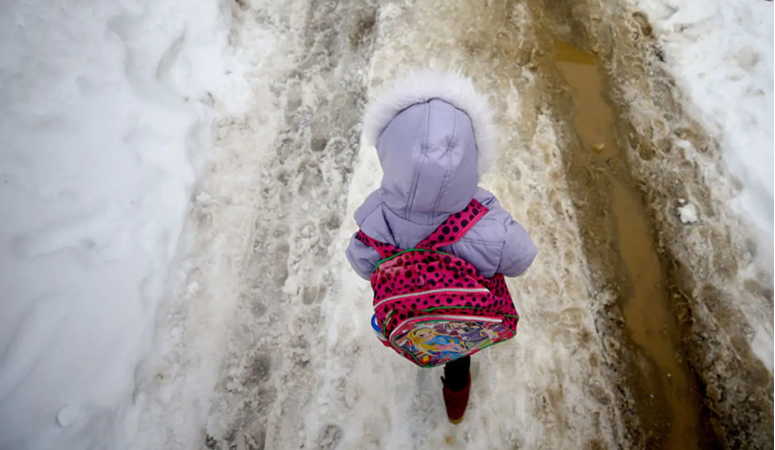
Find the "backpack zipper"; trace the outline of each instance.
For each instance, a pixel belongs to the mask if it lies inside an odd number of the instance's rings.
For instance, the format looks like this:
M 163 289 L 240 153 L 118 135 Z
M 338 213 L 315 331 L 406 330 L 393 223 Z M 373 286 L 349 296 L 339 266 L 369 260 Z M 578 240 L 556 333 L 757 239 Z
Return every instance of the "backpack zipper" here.
M 429 321 L 447 320 L 448 321 L 477 321 L 495 323 L 502 323 L 502 319 L 479 316 L 451 315 L 426 315 L 428 316 L 415 317 L 407 319 L 397 325 L 391 333 L 389 339 L 392 344 L 396 333 L 405 323 L 412 321 L 416 321 L 417 323 Z
M 416 248 L 412 248 L 404 250 L 399 252 L 392 256 L 383 259 L 377 262 L 372 272 L 376 271 L 377 268 L 383 263 L 398 257 L 406 253 L 411 252 L 421 252 L 434 253 L 452 257 L 457 258 L 457 257 L 449 253 L 443 252 L 436 250 Z
M 381 305 L 387 302 L 401 299 L 414 297 L 429 294 L 443 293 L 447 292 L 458 293 L 488 293 L 491 291 L 486 288 L 446 288 L 444 289 L 438 289 L 419 292 L 414 293 L 404 294 L 393 296 L 382 300 L 375 305 L 374 306 L 375 309 Z

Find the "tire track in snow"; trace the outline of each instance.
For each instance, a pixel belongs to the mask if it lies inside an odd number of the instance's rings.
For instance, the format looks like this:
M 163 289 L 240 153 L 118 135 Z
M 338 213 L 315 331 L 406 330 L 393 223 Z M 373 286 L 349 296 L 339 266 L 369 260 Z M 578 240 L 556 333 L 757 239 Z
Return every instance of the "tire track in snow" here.
M 581 42 L 577 36 L 561 33 L 565 20 L 556 18 L 542 18 L 545 32 L 541 34 L 547 57 L 542 60 L 542 77 L 556 92 L 555 104 L 567 103 L 566 97 L 572 97 L 572 107 L 556 111 L 565 122 L 566 176 L 573 187 L 572 194 L 583 233 L 584 247 L 600 297 L 607 300 L 597 319 L 597 332 L 618 344 L 608 350 L 608 363 L 617 369 L 616 385 L 626 406 L 622 410 L 632 446 L 636 448 L 694 448 L 705 434 L 698 431 L 701 417 L 696 385 L 687 365 L 676 360 L 675 355 L 680 353 L 680 331 L 669 305 L 667 292 L 649 221 L 624 159 L 625 155 L 614 134 L 616 119 L 603 97 L 604 91 L 594 57 L 570 46 L 568 42 Z M 546 8 L 544 2 L 531 2 L 532 11 L 538 15 L 551 14 L 554 8 Z
M 359 134 L 357 121 L 365 85 L 361 68 L 368 64 L 375 7 L 369 3 L 336 3 L 300 1 L 280 3 L 256 1 L 225 2 L 232 16 L 231 44 L 244 50 L 243 57 L 252 68 L 248 74 L 256 107 L 246 115 L 226 118 L 216 126 L 216 154 L 194 196 L 189 226 L 189 240 L 181 246 L 192 249 L 174 283 L 173 297 L 159 313 L 158 351 L 138 372 L 137 402 L 141 411 L 139 448 L 175 449 L 208 448 L 283 448 L 299 432 L 283 426 L 294 405 L 302 404 L 315 374 L 303 372 L 309 360 L 309 341 L 318 318 L 317 302 L 332 282 L 327 272 L 326 250 L 342 220 L 344 195 Z
M 721 162 L 719 146 L 709 137 L 715 131 L 705 130 L 694 120 L 695 106 L 688 103 L 670 74 L 660 37 L 646 15 L 629 7 L 630 2 L 606 2 L 595 0 L 572 2 L 552 0 L 540 2 L 563 16 L 567 29 L 561 32 L 575 35 L 597 54 L 606 69 L 602 72 L 608 88 L 606 93 L 614 107 L 619 144 L 626 152 L 628 168 L 649 214 L 660 259 L 666 275 L 671 307 L 680 327 L 682 343 L 675 356 L 677 364 L 687 360 L 696 374 L 696 385 L 705 406 L 703 427 L 711 426 L 713 430 L 702 430 L 701 444 L 712 445 L 714 438 L 727 448 L 770 448 L 772 441 L 772 369 L 765 357 L 755 355 L 757 345 L 767 341 L 772 346 L 772 274 L 756 262 L 756 247 L 748 239 L 745 220 L 736 216 L 730 205 L 738 187 Z M 688 203 L 700 211 L 699 222 L 686 224 L 680 220 L 680 206 Z

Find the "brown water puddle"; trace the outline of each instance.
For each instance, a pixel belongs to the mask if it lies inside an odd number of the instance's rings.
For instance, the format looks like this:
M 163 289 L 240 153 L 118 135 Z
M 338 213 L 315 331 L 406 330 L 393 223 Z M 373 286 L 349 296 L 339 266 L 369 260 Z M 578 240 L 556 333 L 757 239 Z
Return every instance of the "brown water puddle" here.
M 615 220 L 618 249 L 625 266 L 620 272 L 627 275 L 628 280 L 622 280 L 627 289 L 621 307 L 624 317 L 625 329 L 632 342 L 640 348 L 639 363 L 646 385 L 636 387 L 641 393 L 638 409 L 649 413 L 642 420 L 644 429 L 653 428 L 652 433 L 662 435 L 663 449 L 696 449 L 701 438 L 699 434 L 699 404 L 690 373 L 685 363 L 680 360 L 680 332 L 669 306 L 665 282 L 646 214 L 640 198 L 624 170 L 616 170 L 618 158 L 626 157 L 616 144 L 613 113 L 602 95 L 604 88 L 594 56 L 579 50 L 566 43 L 557 43 L 554 62 L 571 87 L 575 108 L 573 125 L 583 145 L 579 151 L 586 153 L 580 158 L 599 176 L 608 178 L 610 189 L 610 212 Z

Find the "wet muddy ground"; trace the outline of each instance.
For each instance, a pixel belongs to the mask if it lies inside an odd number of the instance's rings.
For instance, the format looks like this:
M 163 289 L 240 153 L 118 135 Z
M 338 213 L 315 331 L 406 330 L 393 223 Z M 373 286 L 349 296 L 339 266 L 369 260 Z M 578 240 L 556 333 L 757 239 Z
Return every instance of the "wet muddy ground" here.
M 642 430 L 652 444 L 664 441 L 662 447 L 672 449 L 693 449 L 708 438 L 700 434 L 701 406 L 695 381 L 680 348 L 680 334 L 668 300 L 669 296 L 647 215 L 626 166 L 626 156 L 616 141 L 613 112 L 602 96 L 604 88 L 595 56 L 558 41 L 555 50 L 555 63 L 569 87 L 573 102 L 573 126 L 581 142 L 575 143 L 567 173 L 577 189 L 577 202 L 583 211 L 584 228 L 599 232 L 586 235 L 588 252 L 608 262 L 607 277 L 618 286 L 620 296 L 612 309 L 622 327 L 626 344 L 632 355 L 630 379 Z M 600 241 L 608 241 L 609 245 L 599 246 Z
M 578 53 L 564 51 L 562 45 L 556 55 L 575 54 L 575 82 L 566 62 L 556 64 L 575 92 L 580 90 L 579 83 L 588 82 L 587 96 L 599 89 L 590 72 L 585 75 L 579 65 L 597 62 L 601 98 L 610 105 L 610 114 L 591 106 L 596 100 L 575 93 L 574 125 L 583 147 L 594 146 L 592 152 L 573 154 L 568 175 L 578 188 L 575 195 L 581 211 L 587 210 L 588 224 L 582 226 L 589 255 L 601 262 L 608 289 L 614 288 L 627 340 L 636 346 L 636 357 L 628 366 L 637 374 L 629 382 L 648 447 L 689 448 L 695 444 L 701 448 L 768 448 L 772 444 L 772 374 L 740 342 L 746 334 L 750 343 L 754 334 L 749 327 L 757 322 L 743 313 L 749 306 L 771 317 L 772 292 L 758 283 L 767 283 L 768 277 L 760 273 L 751 277 L 751 246 L 742 242 L 740 224 L 730 217 L 722 203 L 731 194 L 728 186 L 697 169 L 702 163 L 724 172 L 712 163 L 720 151 L 682 109 L 679 96 L 662 64 L 665 61 L 646 17 L 637 11 L 622 15 L 625 12 L 593 3 L 586 4 L 549 1 L 540 3 L 555 31 L 567 26 L 564 33 L 553 33 L 587 49 L 586 60 L 579 61 Z M 587 111 L 587 117 L 613 118 L 610 125 L 602 121 L 611 135 L 600 153 L 595 152 L 594 136 L 580 129 L 594 125 L 577 117 Z M 677 218 L 676 208 L 690 198 L 708 215 L 695 233 Z M 616 239 L 601 239 L 595 224 L 605 212 L 590 205 L 602 200 L 615 218 Z M 605 242 L 620 255 L 606 258 L 599 242 Z M 698 242 L 688 236 L 704 236 L 710 239 Z M 604 234 L 611 236 L 610 220 Z M 609 144 L 615 145 L 616 151 L 608 152 Z M 585 174 L 582 165 L 592 169 Z
M 750 358 L 750 352 L 732 356 L 724 350 L 734 347 L 720 336 L 708 338 L 722 327 L 735 328 L 722 317 L 705 317 L 707 303 L 731 302 L 750 293 L 740 266 L 725 270 L 724 265 L 751 264 L 740 247 L 740 235 L 731 230 L 734 222 L 720 213 L 701 231 L 717 237 L 711 245 L 686 245 L 685 225 L 676 219 L 675 208 L 689 196 L 702 203 L 701 209 L 716 212 L 719 206 L 703 207 L 730 194 L 721 187 L 711 196 L 709 180 L 697 175 L 697 164 L 708 161 L 683 151 L 686 147 L 713 154 L 720 151 L 683 112 L 670 78 L 659 64 L 665 61 L 645 15 L 590 2 L 536 1 L 530 6 L 538 18 L 542 16 L 555 45 L 553 62 L 542 59 L 546 79 L 555 84 L 558 69 L 569 88 L 564 94 L 571 97 L 570 114 L 574 135 L 567 143 L 570 149 L 566 166 L 578 210 L 587 256 L 594 267 L 593 276 L 616 301 L 606 306 L 605 316 L 620 325 L 619 333 L 610 321 L 598 320 L 598 325 L 627 349 L 621 361 L 621 387 L 629 395 L 630 409 L 624 414 L 639 425 L 630 437 L 647 448 L 703 448 L 730 447 L 767 448 L 772 438 L 772 396 L 758 388 L 766 378 L 761 362 Z M 745 406 L 739 407 L 722 398 L 719 386 L 727 376 L 742 377 L 728 385 L 746 385 Z M 687 268 L 709 258 L 717 265 L 713 276 Z M 772 293 L 760 288 L 752 301 L 771 309 Z M 747 371 L 737 371 L 718 363 L 719 353 L 748 367 Z M 697 284 L 726 286 L 725 300 L 714 298 L 721 293 L 709 286 L 698 293 Z M 561 117 L 569 107 L 561 97 L 557 102 Z M 690 139 L 691 145 L 676 145 L 676 141 Z M 663 170 L 673 163 L 681 169 Z M 722 252 L 732 256 L 723 262 Z M 764 385 L 772 386 L 771 374 Z M 637 103 L 649 97 L 649 103 Z
M 593 0 L 316 2 L 298 1 L 282 7 L 247 1 L 231 4 L 234 45 L 255 52 L 254 91 L 263 106 L 250 115 L 221 122 L 217 135 L 223 155 L 202 185 L 214 199 L 194 206 L 207 242 L 182 285 L 218 286 L 218 278 L 230 279 L 228 289 L 204 289 L 185 307 L 206 309 L 214 297 L 233 299 L 233 317 L 189 319 L 188 327 L 211 337 L 212 353 L 182 359 L 204 361 L 215 379 L 212 398 L 185 400 L 207 405 L 204 429 L 189 441 L 169 437 L 184 434 L 173 423 L 164 435 L 165 448 L 257 449 L 272 448 L 619 448 L 623 449 L 772 448 L 772 373 L 751 353 L 750 344 L 758 333 L 756 317 L 772 317 L 772 279 L 752 265 L 754 249 L 726 204 L 737 188 L 719 165 L 719 150 L 684 110 L 647 17 L 619 2 Z M 475 388 L 464 424 L 451 430 L 443 415 L 436 375 L 378 355 L 383 349 L 370 340 L 368 288 L 348 270 L 342 253 L 353 228 L 351 212 L 379 181 L 377 160 L 371 149 L 359 149 L 357 116 L 368 96 L 411 67 L 457 68 L 472 76 L 479 88 L 491 93 L 502 133 L 496 165 L 484 182 L 527 229 L 539 249 L 539 257 L 525 276 L 508 282 L 523 320 L 516 344 L 483 353 L 474 363 Z M 682 224 L 676 210 L 688 201 L 700 211 L 699 223 Z M 201 374 L 193 363 L 175 363 L 175 371 Z

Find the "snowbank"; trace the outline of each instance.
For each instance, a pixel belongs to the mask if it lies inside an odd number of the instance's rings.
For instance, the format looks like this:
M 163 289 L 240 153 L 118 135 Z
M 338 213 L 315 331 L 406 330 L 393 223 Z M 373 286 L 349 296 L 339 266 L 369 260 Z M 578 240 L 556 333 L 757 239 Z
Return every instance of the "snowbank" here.
M 666 63 L 693 107 L 692 115 L 702 122 L 705 128 L 720 144 L 723 151 L 725 165 L 744 186 L 734 205 L 738 213 L 749 221 L 756 241 L 760 264 L 772 271 L 773 264 L 773 101 L 773 3 L 761 0 L 738 2 L 719 0 L 631 0 L 636 6 L 647 14 L 657 33 L 666 57 Z
M 197 1 L 45 2 L 0 2 L 0 284 L 2 312 L 0 316 L 0 449 L 112 448 L 124 433 L 132 433 L 125 411 L 132 399 L 134 369 L 149 347 L 153 318 L 189 207 L 189 195 L 211 143 L 210 126 L 218 108 L 238 108 L 242 105 L 215 105 L 214 98 L 248 99 L 238 62 L 227 51 L 227 21 L 216 2 Z

